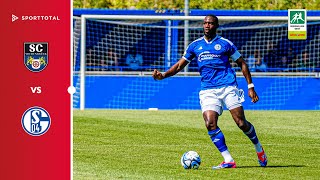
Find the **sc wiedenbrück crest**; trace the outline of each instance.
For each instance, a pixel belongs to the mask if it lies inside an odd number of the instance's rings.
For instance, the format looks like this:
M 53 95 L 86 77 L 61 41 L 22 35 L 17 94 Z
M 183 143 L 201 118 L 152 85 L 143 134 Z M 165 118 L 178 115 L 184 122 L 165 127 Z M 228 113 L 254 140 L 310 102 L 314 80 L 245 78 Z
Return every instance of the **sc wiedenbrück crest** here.
M 29 70 L 33 72 L 39 72 L 43 70 L 47 67 L 48 63 L 48 43 L 46 42 L 28 42 L 24 43 L 24 63 L 28 70 Z

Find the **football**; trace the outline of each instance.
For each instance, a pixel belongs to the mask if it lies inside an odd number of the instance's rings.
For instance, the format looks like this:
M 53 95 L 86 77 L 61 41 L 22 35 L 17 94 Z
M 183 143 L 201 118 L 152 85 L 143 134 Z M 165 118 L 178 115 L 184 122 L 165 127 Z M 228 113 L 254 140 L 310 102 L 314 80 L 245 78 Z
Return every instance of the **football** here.
M 194 151 L 188 151 L 184 153 L 181 158 L 181 163 L 184 169 L 198 169 L 201 163 L 201 159 L 198 153 Z

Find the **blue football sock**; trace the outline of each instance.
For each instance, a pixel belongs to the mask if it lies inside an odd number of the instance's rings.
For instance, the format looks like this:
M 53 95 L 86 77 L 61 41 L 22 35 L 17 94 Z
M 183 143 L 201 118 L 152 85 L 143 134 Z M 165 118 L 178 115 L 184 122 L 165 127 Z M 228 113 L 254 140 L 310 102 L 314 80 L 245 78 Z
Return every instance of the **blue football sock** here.
M 218 149 L 221 152 L 226 151 L 228 149 L 225 142 L 225 138 L 223 133 L 222 132 L 218 126 L 217 129 L 208 131 L 208 135 L 209 135 L 212 141 Z
M 220 129 L 219 126 L 217 129 L 208 131 L 208 133 L 212 141 L 220 152 L 224 159 L 224 162 L 234 162 L 234 161 L 226 145 L 224 135 Z
M 257 136 L 256 133 L 254 126 L 249 122 L 248 123 L 250 127 L 249 131 L 245 132 L 244 132 L 252 142 L 255 146 L 255 148 L 257 152 L 261 152 L 262 150 L 262 148 Z

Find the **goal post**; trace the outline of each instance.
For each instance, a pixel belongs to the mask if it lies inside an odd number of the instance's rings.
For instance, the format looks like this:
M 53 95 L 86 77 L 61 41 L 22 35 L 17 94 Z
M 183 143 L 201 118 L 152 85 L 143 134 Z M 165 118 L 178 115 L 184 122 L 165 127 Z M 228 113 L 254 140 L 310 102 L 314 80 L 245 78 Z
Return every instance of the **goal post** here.
M 86 94 L 85 90 L 87 85 L 91 86 L 86 76 L 90 76 L 90 81 L 99 76 L 114 75 L 137 75 L 142 76 L 146 74 L 150 76 L 151 72 L 155 68 L 165 71 L 182 56 L 185 49 L 186 37 L 187 35 L 190 42 L 202 36 L 202 22 L 205 16 L 156 16 L 124 15 L 82 15 L 81 18 L 74 19 L 74 59 L 74 70 L 78 77 L 76 88 L 78 88 L 77 99 L 81 110 L 86 109 Z M 237 46 L 239 51 L 247 61 L 249 61 L 255 50 L 259 50 L 261 58 L 268 53 L 270 47 L 277 47 L 278 59 L 280 63 L 282 56 L 287 55 L 287 48 L 294 48 L 294 56 L 295 64 L 290 67 L 285 68 L 279 67 L 274 62 L 268 63 L 269 68 L 260 72 L 256 69 L 251 70 L 254 76 L 290 76 L 294 77 L 298 76 L 309 77 L 319 76 L 318 72 L 319 64 L 319 35 L 320 17 L 312 16 L 307 17 L 309 23 L 307 27 L 309 40 L 305 41 L 291 41 L 287 40 L 287 28 L 288 16 L 218 16 L 220 25 L 217 33 L 230 40 Z M 133 71 L 128 68 L 126 62 L 126 56 L 133 47 L 138 47 L 138 52 L 142 54 L 144 58 L 144 62 L 139 69 Z M 197 67 L 195 62 L 189 64 L 188 69 L 179 74 L 187 76 L 195 74 Z M 308 61 L 303 69 L 299 70 L 296 64 L 301 63 L 306 51 L 309 53 Z M 239 75 L 239 68 L 232 64 Z M 112 62 L 111 56 L 116 59 L 117 63 Z M 183 25 L 187 19 L 188 26 Z M 111 52 L 116 55 L 110 55 Z M 184 30 L 187 26 L 188 30 Z

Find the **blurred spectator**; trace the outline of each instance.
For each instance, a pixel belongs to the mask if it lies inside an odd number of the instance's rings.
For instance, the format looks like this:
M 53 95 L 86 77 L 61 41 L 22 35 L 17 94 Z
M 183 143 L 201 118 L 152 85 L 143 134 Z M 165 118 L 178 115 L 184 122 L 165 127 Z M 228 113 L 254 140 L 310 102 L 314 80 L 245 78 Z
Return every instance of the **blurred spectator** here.
M 256 48 L 253 53 L 254 54 L 252 54 L 248 57 L 246 61 L 249 69 L 250 69 L 251 72 L 255 67 L 255 64 L 256 58 L 258 54 L 257 53 L 258 50 Z
M 287 63 L 288 64 L 292 64 L 294 59 L 294 55 L 295 57 L 294 52 L 292 47 L 289 47 L 286 55 Z
M 113 48 L 109 47 L 107 50 L 107 52 L 103 59 L 101 60 L 101 64 L 104 70 L 114 71 L 115 70 L 120 70 L 116 67 L 119 66 L 118 57 Z
M 266 64 L 268 68 L 276 68 L 278 63 L 279 63 L 280 60 L 277 53 L 277 49 L 275 48 L 273 43 L 268 42 L 267 48 L 267 52 L 264 56 L 264 61 Z
M 86 51 L 86 70 L 90 71 L 94 71 L 95 69 L 95 64 L 94 59 L 95 61 L 94 56 L 95 56 L 92 48 L 87 48 Z
M 143 58 L 141 54 L 137 53 L 137 51 L 135 47 L 133 47 L 131 51 L 129 53 L 126 58 L 126 63 L 129 67 L 129 70 L 139 70 L 140 67 L 143 63 Z
M 301 54 L 301 58 L 296 59 L 296 67 L 298 71 L 312 71 L 312 72 L 316 71 L 317 63 L 316 61 L 312 60 L 311 59 L 308 51 L 304 50 Z
M 287 55 L 283 55 L 281 58 L 280 65 L 279 63 L 278 68 L 282 68 L 278 71 L 288 71 L 289 65 L 289 63 Z
M 252 54 L 252 51 L 251 54 L 246 61 L 249 69 L 250 69 L 251 72 L 252 68 L 254 68 L 254 64 L 256 60 L 255 57 L 256 50 L 254 50 Z
M 316 58 L 313 58 L 315 63 L 315 69 L 316 67 L 315 71 L 317 72 L 320 72 L 320 59 Z
M 258 72 L 265 72 L 267 67 L 263 60 L 262 56 L 260 55 L 260 51 L 257 49 L 255 49 L 254 54 L 249 57 L 248 60 L 248 66 L 250 70 L 250 71 L 255 72 L 255 71 Z
M 303 51 L 301 55 L 301 57 L 300 61 L 297 62 L 297 67 L 300 68 L 308 68 L 312 66 L 310 66 L 311 64 L 309 62 L 309 55 L 307 51 Z

